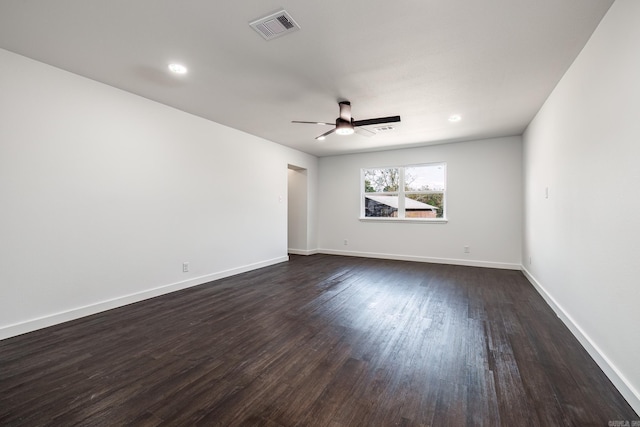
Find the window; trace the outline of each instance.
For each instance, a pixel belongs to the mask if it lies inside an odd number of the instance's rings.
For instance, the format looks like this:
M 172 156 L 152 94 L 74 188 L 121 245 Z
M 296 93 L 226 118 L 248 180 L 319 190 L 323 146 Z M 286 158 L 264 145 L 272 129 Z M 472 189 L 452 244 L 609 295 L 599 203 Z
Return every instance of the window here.
M 429 164 L 394 167 L 362 169 L 361 177 L 361 218 L 386 218 L 418 220 L 444 220 L 446 216 L 445 208 L 446 168 L 446 163 Z

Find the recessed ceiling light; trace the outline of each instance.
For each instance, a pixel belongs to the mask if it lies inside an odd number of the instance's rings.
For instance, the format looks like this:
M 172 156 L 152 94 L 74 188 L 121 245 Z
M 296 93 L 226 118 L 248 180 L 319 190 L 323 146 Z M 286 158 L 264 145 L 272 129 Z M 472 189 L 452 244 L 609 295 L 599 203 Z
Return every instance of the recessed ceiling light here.
M 461 121 L 461 116 L 457 114 L 453 114 L 455 115 L 451 115 L 448 119 L 450 122 L 457 122 Z
M 187 73 L 187 68 L 184 66 L 180 64 L 176 63 L 170 63 L 168 67 L 171 72 L 178 74 L 183 74 Z

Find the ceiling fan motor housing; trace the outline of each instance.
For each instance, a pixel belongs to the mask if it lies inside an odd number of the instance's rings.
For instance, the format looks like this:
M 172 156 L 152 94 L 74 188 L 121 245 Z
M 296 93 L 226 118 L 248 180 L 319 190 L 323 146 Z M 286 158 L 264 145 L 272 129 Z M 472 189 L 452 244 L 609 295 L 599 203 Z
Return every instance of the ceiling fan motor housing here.
M 354 133 L 354 127 L 351 121 L 348 121 L 341 118 L 337 118 L 336 121 L 336 133 L 340 135 L 349 135 Z

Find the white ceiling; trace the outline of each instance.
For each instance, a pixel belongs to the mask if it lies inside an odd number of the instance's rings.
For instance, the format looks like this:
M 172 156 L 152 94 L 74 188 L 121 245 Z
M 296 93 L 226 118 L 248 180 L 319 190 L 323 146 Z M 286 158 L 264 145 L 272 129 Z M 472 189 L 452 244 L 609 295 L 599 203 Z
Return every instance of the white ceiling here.
M 1 0 L 0 5 L 0 47 L 226 125 L 319 156 L 521 134 L 587 40 L 614 0 L 350 0 L 297 1 L 293 0 L 181 0 Z M 292 119 L 333 122 L 338 115 L 338 100 L 350 100 L 355 120 L 400 114 L 402 122 L 391 132 L 370 137 L 332 135 L 322 142 L 313 139 L 331 127 L 290 123 Z M 301 25 L 301 30 L 267 42 L 248 26 L 248 22 L 283 8 Z M 181 77 L 168 74 L 167 64 L 181 61 L 190 71 Z M 452 114 L 461 114 L 462 121 L 451 124 L 447 119 Z

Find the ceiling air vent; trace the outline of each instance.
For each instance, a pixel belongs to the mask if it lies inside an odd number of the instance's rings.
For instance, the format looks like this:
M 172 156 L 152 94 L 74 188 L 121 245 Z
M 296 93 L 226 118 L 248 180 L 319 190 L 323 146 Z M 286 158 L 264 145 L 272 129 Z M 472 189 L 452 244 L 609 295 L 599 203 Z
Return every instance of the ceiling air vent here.
M 249 25 L 253 28 L 266 40 L 270 40 L 295 31 L 301 28 L 285 10 L 280 11 L 265 17 L 261 18 L 249 23 Z
M 387 125 L 388 126 L 383 126 L 374 128 L 374 129 L 377 133 L 388 132 L 394 130 L 394 128 L 393 126 Z

